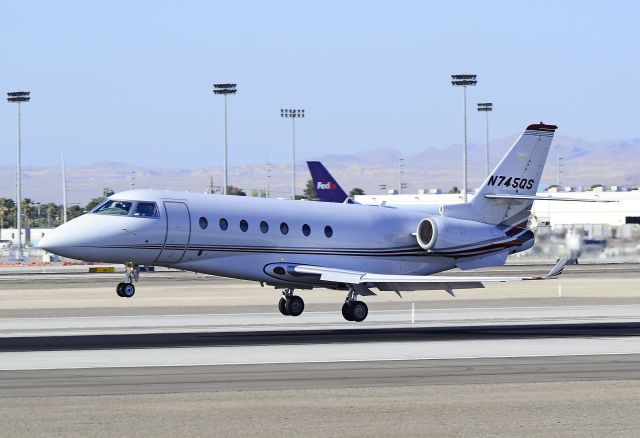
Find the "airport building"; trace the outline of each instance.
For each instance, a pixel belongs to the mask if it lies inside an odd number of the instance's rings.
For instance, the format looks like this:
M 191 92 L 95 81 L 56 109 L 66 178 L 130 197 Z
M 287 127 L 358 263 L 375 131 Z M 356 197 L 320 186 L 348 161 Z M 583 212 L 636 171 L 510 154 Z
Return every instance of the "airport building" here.
M 22 237 L 22 242 L 28 246 L 37 244 L 38 241 L 44 237 L 46 233 L 53 229 L 51 228 L 23 228 L 21 233 Z M 11 244 L 18 244 L 18 233 L 16 228 L 5 228 L 0 230 L 0 249 Z

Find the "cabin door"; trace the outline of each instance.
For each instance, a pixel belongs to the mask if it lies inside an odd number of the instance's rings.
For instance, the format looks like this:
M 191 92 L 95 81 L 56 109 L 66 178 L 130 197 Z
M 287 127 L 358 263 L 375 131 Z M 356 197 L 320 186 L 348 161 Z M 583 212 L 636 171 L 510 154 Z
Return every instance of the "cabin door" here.
M 186 251 L 190 238 L 190 234 L 191 230 L 189 209 L 185 203 L 180 202 L 164 201 L 166 220 L 166 235 L 163 247 L 156 261 L 163 263 L 178 263 L 183 257 Z

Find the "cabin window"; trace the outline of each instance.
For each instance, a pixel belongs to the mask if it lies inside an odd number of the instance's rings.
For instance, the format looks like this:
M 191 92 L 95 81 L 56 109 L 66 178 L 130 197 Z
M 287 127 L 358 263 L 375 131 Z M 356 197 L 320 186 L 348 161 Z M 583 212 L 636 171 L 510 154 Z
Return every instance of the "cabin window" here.
M 260 229 L 262 233 L 267 233 L 269 229 L 269 226 L 267 222 L 265 221 L 261 221 L 260 224 Z
M 101 205 L 93 211 L 93 213 L 111 215 L 121 215 L 125 216 L 129 214 L 132 206 L 132 201 L 127 201 L 107 200 Z
M 283 235 L 285 235 L 289 232 L 289 228 L 287 224 L 283 222 L 283 223 L 280 224 L 280 230 Z
M 240 221 L 240 227 L 241 231 L 246 232 L 248 229 L 248 222 L 244 219 Z
M 226 231 L 228 228 L 228 222 L 225 218 L 221 218 L 219 221 L 219 225 L 221 230 Z
M 333 234 L 333 232 L 332 227 L 327 225 L 327 226 L 324 227 L 324 233 L 327 238 L 331 238 Z
M 152 202 L 138 202 L 134 211 L 133 216 L 140 217 L 159 217 L 159 212 L 156 203 Z
M 304 224 L 302 227 L 302 231 L 305 236 L 309 236 L 311 232 L 311 229 L 309 225 L 308 224 Z
M 204 230 L 205 229 L 208 227 L 208 220 L 204 217 L 200 217 L 199 222 L 199 224 L 200 228 Z

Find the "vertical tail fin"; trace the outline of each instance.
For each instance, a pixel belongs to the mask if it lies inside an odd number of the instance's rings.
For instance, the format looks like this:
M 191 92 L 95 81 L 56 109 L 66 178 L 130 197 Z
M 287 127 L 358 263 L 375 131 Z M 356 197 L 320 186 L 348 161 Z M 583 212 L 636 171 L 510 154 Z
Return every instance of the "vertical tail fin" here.
M 528 220 L 533 201 L 524 199 L 488 199 L 485 195 L 535 195 L 539 185 L 555 130 L 557 126 L 540 123 L 528 126 L 524 132 L 516 141 L 493 171 L 486 179 L 470 203 L 456 206 L 450 212 L 453 217 L 470 216 L 465 218 L 496 225 L 501 224 L 524 228 Z
M 320 201 L 328 202 L 341 203 L 348 201 L 349 197 L 320 161 L 306 161 L 314 184 L 315 191 Z

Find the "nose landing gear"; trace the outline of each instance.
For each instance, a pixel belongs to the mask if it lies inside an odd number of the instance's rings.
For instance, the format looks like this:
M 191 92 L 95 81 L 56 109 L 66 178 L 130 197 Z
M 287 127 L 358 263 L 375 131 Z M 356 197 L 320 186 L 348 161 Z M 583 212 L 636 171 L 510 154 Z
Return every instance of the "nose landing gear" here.
M 134 281 L 137 282 L 139 278 L 139 266 L 134 264 L 133 262 L 130 262 L 125 265 L 126 269 L 125 276 L 125 281 L 117 284 L 116 291 L 118 296 L 126 298 L 130 298 L 134 296 L 135 292 L 135 287 L 133 283 Z
M 288 288 L 283 290 L 283 297 L 279 300 L 278 307 L 281 313 L 286 316 L 298 316 L 303 313 L 304 309 L 304 302 L 302 298 L 293 294 L 294 290 L 293 288 Z

